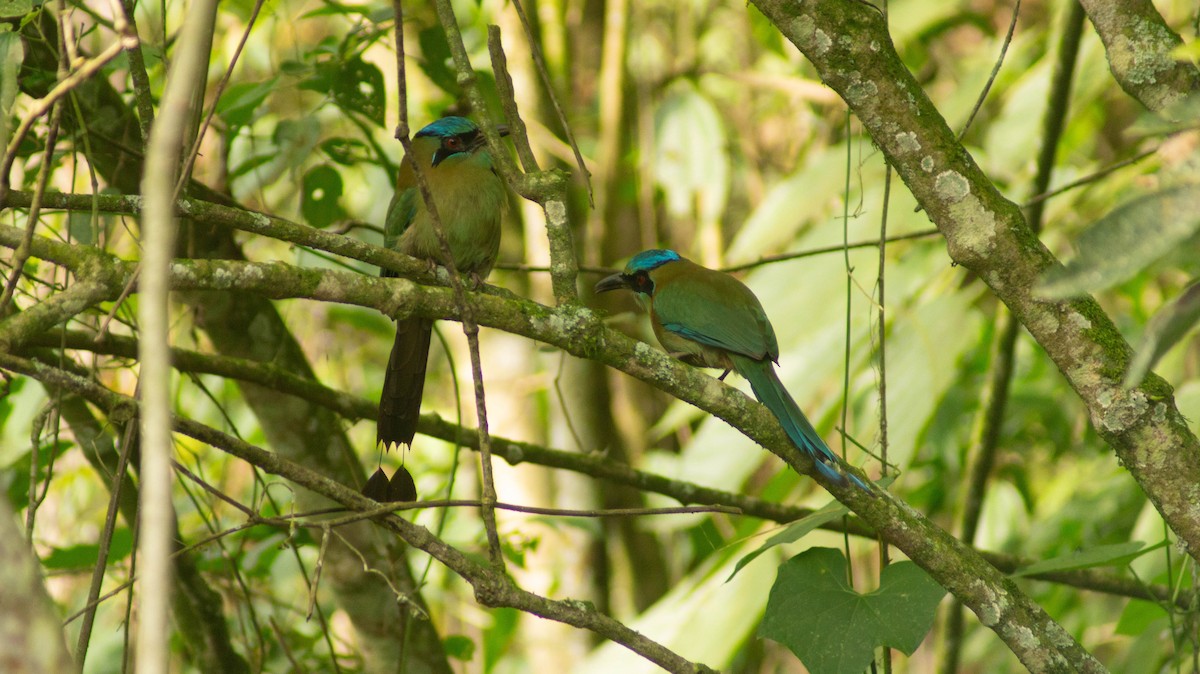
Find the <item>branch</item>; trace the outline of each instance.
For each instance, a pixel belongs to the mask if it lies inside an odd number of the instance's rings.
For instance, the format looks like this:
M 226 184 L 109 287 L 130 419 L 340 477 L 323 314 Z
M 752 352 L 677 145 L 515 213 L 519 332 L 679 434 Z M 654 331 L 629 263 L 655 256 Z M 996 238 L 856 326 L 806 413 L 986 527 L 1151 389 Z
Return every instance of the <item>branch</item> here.
M 1173 103 L 1200 89 L 1200 73 L 1192 63 L 1175 59 L 1170 52 L 1183 44 L 1179 35 L 1172 31 L 1150 0 L 1079 0 L 1105 46 L 1108 63 L 1113 76 L 1125 92 L 1153 111 L 1162 111 Z

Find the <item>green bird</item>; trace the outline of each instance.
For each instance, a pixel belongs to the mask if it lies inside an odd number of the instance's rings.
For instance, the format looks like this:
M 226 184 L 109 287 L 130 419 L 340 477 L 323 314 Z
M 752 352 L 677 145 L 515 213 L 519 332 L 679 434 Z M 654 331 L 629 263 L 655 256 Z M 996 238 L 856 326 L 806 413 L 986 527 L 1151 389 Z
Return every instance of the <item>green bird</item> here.
M 385 247 L 438 264 L 446 264 L 433 222 L 416 182 L 413 163 L 421 166 L 451 251 L 455 269 L 479 283 L 488 275 L 496 260 L 500 244 L 502 215 L 507 199 L 504 183 L 497 173 L 482 132 L 471 120 L 453 115 L 436 120 L 418 131 L 413 138 L 411 155 L 405 157 L 399 169 L 397 187 L 385 219 Z M 397 320 L 397 330 L 384 379 L 377 424 L 377 443 L 387 449 L 394 445 L 412 445 L 420 412 L 433 320 L 411 317 Z M 395 275 L 384 270 L 382 276 Z
M 793 443 L 813 460 L 817 470 L 830 481 L 843 486 L 851 483 L 871 494 L 865 482 L 855 475 L 844 472 L 838 459 L 823 441 L 780 381 L 773 366 L 778 360 L 779 350 L 774 330 L 760 302 L 748 287 L 730 275 L 695 264 L 672 250 L 655 249 L 640 252 L 631 259 L 623 272 L 602 279 L 595 287 L 596 293 L 625 288 L 632 290 L 649 313 L 656 337 L 670 354 L 692 365 L 732 370 L 748 380 L 756 398 L 774 414 Z

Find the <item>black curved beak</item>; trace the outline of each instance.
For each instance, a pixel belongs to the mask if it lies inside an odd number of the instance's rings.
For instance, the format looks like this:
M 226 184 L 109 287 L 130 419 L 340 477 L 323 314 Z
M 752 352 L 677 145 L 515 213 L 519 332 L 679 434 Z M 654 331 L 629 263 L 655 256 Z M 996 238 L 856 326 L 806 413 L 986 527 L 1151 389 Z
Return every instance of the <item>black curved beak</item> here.
M 617 273 L 600 280 L 594 287 L 595 293 L 600 293 L 620 289 L 627 289 L 631 288 L 630 282 L 623 273 Z

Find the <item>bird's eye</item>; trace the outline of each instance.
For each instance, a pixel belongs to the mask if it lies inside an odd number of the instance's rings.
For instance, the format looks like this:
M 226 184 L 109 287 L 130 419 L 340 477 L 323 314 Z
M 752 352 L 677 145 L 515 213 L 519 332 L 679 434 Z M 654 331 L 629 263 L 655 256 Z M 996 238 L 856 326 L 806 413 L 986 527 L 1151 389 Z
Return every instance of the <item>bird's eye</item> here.
M 462 149 L 462 143 L 461 139 L 456 136 L 446 138 L 445 143 L 445 147 L 450 150 L 454 151 L 458 151 Z

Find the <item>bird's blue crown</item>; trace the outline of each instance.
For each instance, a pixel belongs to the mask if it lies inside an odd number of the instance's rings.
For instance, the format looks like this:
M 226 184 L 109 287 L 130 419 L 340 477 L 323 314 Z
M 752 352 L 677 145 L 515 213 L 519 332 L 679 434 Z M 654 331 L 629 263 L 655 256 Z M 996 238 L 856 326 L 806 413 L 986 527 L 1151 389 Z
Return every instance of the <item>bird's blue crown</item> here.
M 455 116 L 449 116 L 438 119 L 427 125 L 417 132 L 415 137 L 422 137 L 431 136 L 441 138 L 445 138 L 479 130 L 477 125 L 467 118 Z
M 652 249 L 638 253 L 628 262 L 625 272 L 631 274 L 650 271 L 659 267 L 669 262 L 681 260 L 681 256 L 675 251 L 667 249 Z

